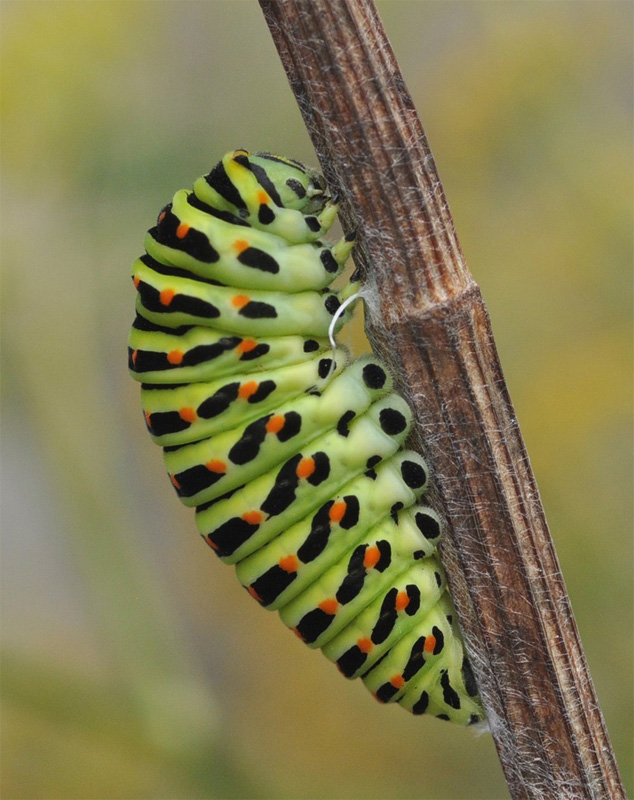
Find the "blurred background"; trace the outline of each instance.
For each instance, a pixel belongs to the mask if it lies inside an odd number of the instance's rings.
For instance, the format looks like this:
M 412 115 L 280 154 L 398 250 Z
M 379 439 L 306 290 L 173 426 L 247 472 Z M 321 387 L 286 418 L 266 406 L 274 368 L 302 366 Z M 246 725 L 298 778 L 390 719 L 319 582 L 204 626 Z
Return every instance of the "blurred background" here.
M 2 7 L 3 522 L 2 529 L 2 797 L 21 798 L 503 798 L 508 796 L 491 738 L 375 704 L 359 682 L 345 682 L 326 659 L 298 645 L 273 614 L 263 613 L 196 535 L 192 514 L 178 503 L 143 425 L 137 387 L 126 374 L 126 340 L 135 298 L 128 272 L 160 207 L 232 148 L 269 149 L 315 163 L 311 146 L 256 1 L 42 2 L 4 0 Z M 377 3 L 434 152 L 468 263 L 487 301 L 508 382 L 536 473 L 600 701 L 625 778 L 632 790 L 632 103 L 632 4 L 616 2 L 390 2 Z M 359 324 L 354 347 L 366 349 Z

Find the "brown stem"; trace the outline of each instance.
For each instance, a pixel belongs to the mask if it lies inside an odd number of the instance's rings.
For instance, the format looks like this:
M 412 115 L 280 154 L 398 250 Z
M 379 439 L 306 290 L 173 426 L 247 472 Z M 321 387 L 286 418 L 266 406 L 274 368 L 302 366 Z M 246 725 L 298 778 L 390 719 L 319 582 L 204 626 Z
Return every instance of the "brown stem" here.
M 371 0 L 259 0 L 328 181 L 342 192 L 345 223 L 353 222 L 361 237 L 354 260 L 364 269 L 367 330 L 374 347 L 392 369 L 418 420 L 413 442 L 426 453 L 435 476 L 434 502 L 449 524 L 442 551 L 453 596 L 512 798 L 621 798 L 625 796 L 583 652 L 530 464 L 500 367 L 486 308 L 464 261 L 426 138 Z

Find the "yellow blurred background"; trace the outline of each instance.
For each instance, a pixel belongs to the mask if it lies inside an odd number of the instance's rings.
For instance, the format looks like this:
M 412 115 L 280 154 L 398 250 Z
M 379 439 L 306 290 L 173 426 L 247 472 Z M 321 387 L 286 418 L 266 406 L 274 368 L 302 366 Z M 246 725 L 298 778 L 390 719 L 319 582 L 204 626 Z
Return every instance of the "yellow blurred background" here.
M 126 340 L 135 298 L 128 272 L 148 227 L 177 188 L 188 187 L 229 148 L 269 149 L 315 163 L 310 143 L 256 1 L 3 1 L 2 6 L 3 525 L 2 592 L 2 798 L 71 798 L 507 798 L 491 738 L 375 704 L 359 682 L 345 682 L 326 659 L 298 645 L 274 616 L 257 607 L 196 535 L 192 514 L 178 504 L 142 422 L 137 389 L 126 371 Z M 538 479 L 596 687 L 624 775 L 632 791 L 632 160 L 632 4 L 616 2 L 386 2 L 377 4 L 430 140 L 468 262 L 488 304 L 509 386 Z

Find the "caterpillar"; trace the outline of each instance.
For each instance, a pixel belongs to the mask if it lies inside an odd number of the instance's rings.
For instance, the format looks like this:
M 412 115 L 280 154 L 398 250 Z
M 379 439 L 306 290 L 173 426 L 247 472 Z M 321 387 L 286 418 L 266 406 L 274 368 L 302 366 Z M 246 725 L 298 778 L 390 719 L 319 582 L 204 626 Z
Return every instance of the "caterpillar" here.
M 466 725 L 485 720 L 436 548 L 442 529 L 438 515 L 420 502 L 430 480 L 424 458 L 404 447 L 411 421 L 409 406 L 393 389 L 392 377 L 379 359 L 369 355 L 354 360 L 333 338 L 348 317 L 360 284 L 356 273 L 339 292 L 330 286 L 343 269 L 355 242 L 350 233 L 332 245 L 321 240 L 336 220 L 338 205 L 318 173 L 291 158 L 239 149 L 229 153 L 189 191 L 179 190 L 145 237 L 145 253 L 133 264 L 132 275 L 137 292 L 136 313 L 129 340 L 129 370 L 140 383 L 144 419 L 152 440 L 163 448 L 167 473 L 182 503 L 195 508 L 197 530 L 222 561 L 235 565 L 238 580 L 258 603 L 278 613 L 285 624 L 311 648 L 320 648 L 347 678 L 358 677 L 381 703 L 395 702 L 414 714 L 425 713 Z

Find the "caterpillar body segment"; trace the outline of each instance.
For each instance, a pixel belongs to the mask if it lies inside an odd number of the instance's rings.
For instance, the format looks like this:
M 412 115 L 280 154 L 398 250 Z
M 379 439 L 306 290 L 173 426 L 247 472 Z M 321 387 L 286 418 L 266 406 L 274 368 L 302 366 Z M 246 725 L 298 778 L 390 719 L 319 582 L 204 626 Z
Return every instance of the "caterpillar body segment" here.
M 328 350 L 324 355 L 268 371 L 265 379 L 261 380 L 257 372 L 244 372 L 210 381 L 186 384 L 174 384 L 164 387 L 160 384 L 143 386 L 141 396 L 143 409 L 153 441 L 162 446 L 199 440 L 256 418 L 312 390 L 317 393 L 330 379 L 331 374 L 338 375 L 346 361 L 342 358 L 333 366 L 334 353 Z
M 354 244 L 344 239 L 335 246 L 324 243 L 291 243 L 286 239 L 268 232 L 214 217 L 192 204 L 195 199 L 194 193 L 181 190 L 161 213 L 158 224 L 148 232 L 145 242 L 146 253 L 161 263 L 181 266 L 201 279 L 211 279 L 236 288 L 281 291 L 292 293 L 309 290 L 319 290 L 329 286 L 342 270 Z
M 245 291 L 182 274 L 182 270 L 162 265 L 146 254 L 134 263 L 133 279 L 138 291 L 137 312 L 147 320 L 163 327 L 174 328 L 192 324 L 248 336 L 274 335 L 281 336 L 297 334 L 309 337 L 323 337 L 327 335 L 333 318 L 340 305 L 337 293 L 329 291 L 305 291 L 292 294 L 276 291 L 251 290 Z
M 168 475 L 183 504 L 195 507 L 198 531 L 222 561 L 235 565 L 238 579 L 250 595 L 269 610 L 278 610 L 283 623 L 310 647 L 321 649 L 346 677 L 360 677 L 377 700 L 465 725 L 485 720 L 436 549 L 441 532 L 440 519 L 423 501 L 430 476 L 422 456 L 403 448 L 412 418 L 407 404 L 392 391 L 391 375 L 374 355 L 352 360 L 331 338 L 351 314 L 340 306 L 359 289 L 354 280 L 338 291 L 330 288 L 351 253 L 354 237 L 348 234 L 332 246 L 322 240 L 336 218 L 337 206 L 319 174 L 290 158 L 236 149 L 194 184 L 193 191 L 179 190 L 145 237 L 146 252 L 132 266 L 137 296 L 137 316 L 130 335 L 128 364 L 133 377 L 142 384 L 143 413 L 151 437 L 162 446 Z
M 330 345 L 328 338 L 303 337 L 296 335 L 274 337 L 266 336 L 240 336 L 200 326 L 187 325 L 175 329 L 159 327 L 138 315 L 133 325 L 129 340 L 129 368 L 135 379 L 143 382 L 146 388 L 162 384 L 181 384 L 201 382 L 253 370 L 259 371 L 302 363 L 308 358 L 317 357 L 329 349 Z

